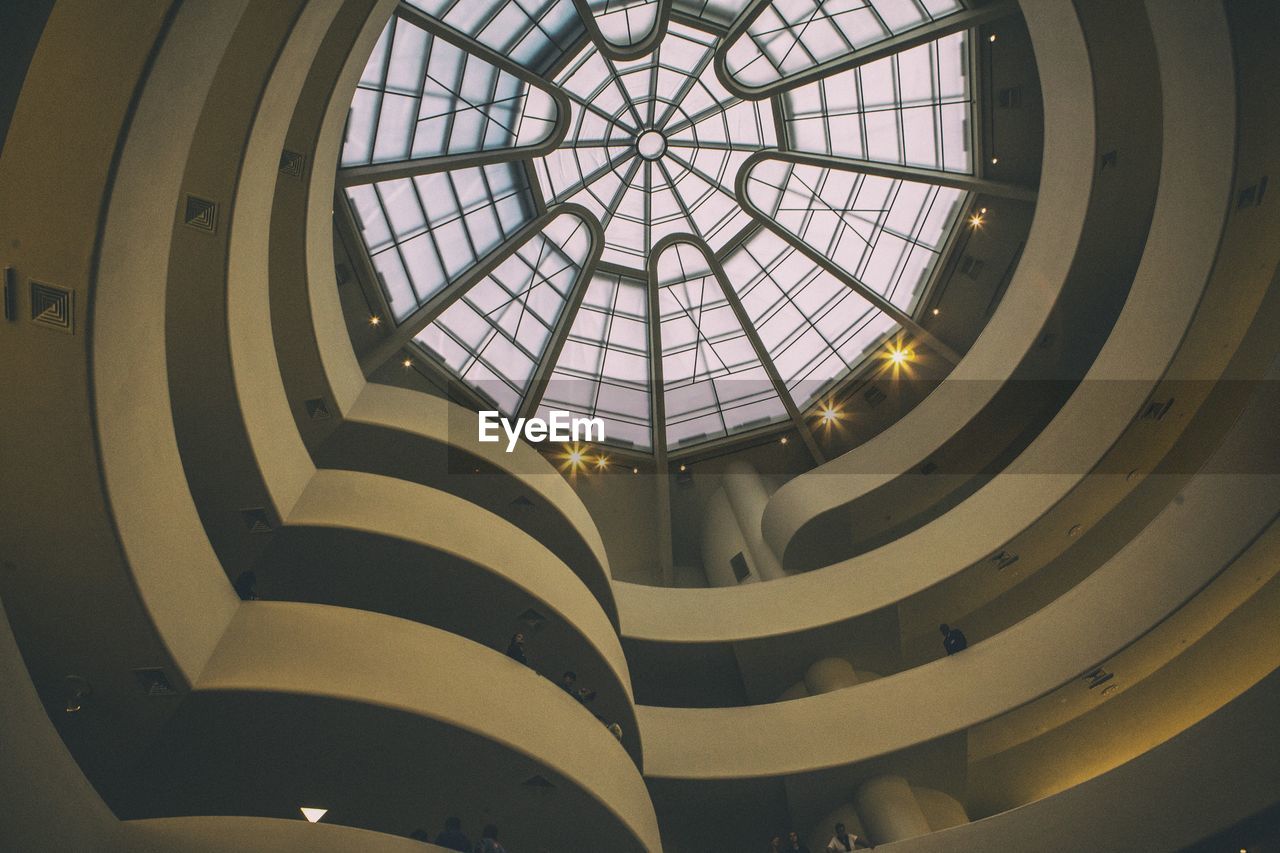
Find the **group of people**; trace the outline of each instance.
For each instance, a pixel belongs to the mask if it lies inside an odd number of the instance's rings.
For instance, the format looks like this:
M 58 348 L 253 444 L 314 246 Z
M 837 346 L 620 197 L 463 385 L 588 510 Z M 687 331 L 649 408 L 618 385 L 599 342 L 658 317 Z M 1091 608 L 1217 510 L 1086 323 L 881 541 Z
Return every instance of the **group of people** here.
M 596 690 L 577 684 L 577 674 L 570 669 L 562 674 L 559 687 L 589 710 L 597 695 Z M 507 656 L 521 664 L 532 668 L 526 653 L 524 633 L 516 632 L 509 641 L 506 651 Z M 592 710 L 593 715 L 604 724 L 611 733 L 620 741 L 622 740 L 622 728 L 617 722 L 610 723 Z
M 506 849 L 498 840 L 498 830 L 495 824 L 488 824 L 483 829 L 481 839 L 473 847 L 469 838 L 463 830 L 460 818 L 452 816 L 446 819 L 444 828 L 434 839 L 434 844 L 447 850 L 460 851 L 460 853 L 506 853 Z M 424 829 L 417 829 L 410 835 L 410 839 L 426 842 L 432 841 Z
M 835 823 L 834 834 L 826 846 L 822 848 L 822 853 L 837 853 L 859 849 L 870 849 L 874 847 L 867 840 L 855 834 L 849 833 L 843 823 Z M 780 834 L 772 838 L 768 849 L 769 853 L 810 853 L 809 848 L 800 840 L 797 832 L 793 830 L 786 834 L 785 842 Z

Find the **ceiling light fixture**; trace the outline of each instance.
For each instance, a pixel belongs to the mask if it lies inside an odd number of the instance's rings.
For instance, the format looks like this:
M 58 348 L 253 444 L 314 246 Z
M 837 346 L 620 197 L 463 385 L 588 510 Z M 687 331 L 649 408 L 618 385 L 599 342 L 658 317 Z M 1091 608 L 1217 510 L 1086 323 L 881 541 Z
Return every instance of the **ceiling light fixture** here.
M 596 458 L 595 463 L 597 470 L 607 470 L 609 463 L 608 457 L 604 455 L 601 455 Z
M 369 321 L 372 326 L 377 326 L 381 323 L 381 318 L 376 315 L 371 316 Z
M 819 411 L 819 416 L 821 424 L 825 427 L 830 427 L 839 422 L 842 418 L 842 414 L 840 410 L 835 407 L 833 403 L 828 402 L 822 405 Z
M 970 217 L 969 222 L 972 228 L 977 229 L 983 225 L 984 221 L 983 215 L 980 213 L 975 213 Z
M 573 475 L 586 470 L 590 461 L 588 454 L 589 447 L 581 444 L 564 445 L 564 452 L 559 456 L 563 463 L 561 469 Z
M 905 346 L 898 346 L 890 344 L 888 348 L 887 353 L 887 357 L 892 364 L 896 367 L 904 366 L 907 362 L 914 360 L 914 354 L 912 350 Z

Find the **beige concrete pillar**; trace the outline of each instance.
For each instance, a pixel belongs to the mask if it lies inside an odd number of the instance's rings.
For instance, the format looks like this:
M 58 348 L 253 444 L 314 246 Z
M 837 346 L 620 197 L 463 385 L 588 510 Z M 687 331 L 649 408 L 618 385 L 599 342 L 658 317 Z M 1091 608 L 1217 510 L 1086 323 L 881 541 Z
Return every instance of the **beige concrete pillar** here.
M 759 472 L 748 462 L 737 460 L 727 466 L 723 477 L 724 487 L 739 527 L 746 542 L 755 568 L 762 581 L 784 577 L 786 574 L 771 547 L 765 542 L 762 531 L 762 518 L 769 499 L 769 493 Z
M 714 587 L 726 587 L 759 580 L 754 571 L 754 560 L 742 535 L 729 500 L 724 489 L 720 487 L 709 498 L 703 517 L 701 544 L 701 554 L 708 585 Z M 740 551 L 747 561 L 749 574 L 740 581 L 735 575 L 732 560 Z
M 963 805 L 953 797 L 942 791 L 913 785 L 913 793 L 933 832 L 969 823 L 969 818 Z
M 878 845 L 928 834 L 931 830 L 928 822 L 909 783 L 900 776 L 884 775 L 867 780 L 858 789 L 855 795 L 855 803 L 863 824 L 873 842 Z
M 811 665 L 805 673 L 804 682 L 808 695 L 813 696 L 856 685 L 858 678 L 851 663 L 843 658 L 824 658 Z

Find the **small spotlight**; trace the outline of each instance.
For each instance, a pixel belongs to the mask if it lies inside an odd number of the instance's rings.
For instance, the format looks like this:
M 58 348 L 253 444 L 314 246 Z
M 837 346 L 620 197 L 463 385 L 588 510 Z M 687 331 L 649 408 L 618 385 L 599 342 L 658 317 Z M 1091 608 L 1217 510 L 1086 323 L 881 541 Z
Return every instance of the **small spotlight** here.
M 679 472 L 683 472 L 687 471 L 687 467 L 684 463 L 679 466 Z
M 891 346 L 888 353 L 889 360 L 896 366 L 901 366 L 915 358 L 912 350 L 906 347 L 893 347 Z
M 932 313 L 935 317 L 936 316 L 940 314 L 940 309 L 936 307 L 932 309 Z
M 994 165 L 998 164 L 999 160 L 999 158 L 994 156 L 991 159 L 991 164 Z
M 972 228 L 977 229 L 981 227 L 984 223 L 984 216 L 980 213 L 972 215 L 969 219 L 969 223 Z
M 825 427 L 829 427 L 838 422 L 842 416 L 841 412 L 831 403 L 826 403 L 820 408 L 819 413 L 820 423 Z
M 639 474 L 639 468 L 637 467 L 633 467 L 632 472 L 634 474 Z
M 993 33 L 989 36 L 989 42 L 993 43 L 997 41 L 997 35 Z
M 408 368 L 412 366 L 412 359 L 406 358 L 403 362 L 403 367 Z
M 602 455 L 596 458 L 595 463 L 597 469 L 602 471 L 608 469 L 609 461 L 607 456 Z
M 370 324 L 375 327 L 379 325 L 381 321 L 380 317 L 376 315 L 372 315 L 369 320 Z
M 574 474 L 585 469 L 590 461 L 588 457 L 589 446 L 578 444 L 564 446 L 564 451 L 559 458 L 564 462 L 562 469 Z
M 782 436 L 780 440 L 780 444 L 784 445 L 788 444 L 788 440 L 789 440 L 787 436 Z
M 980 209 L 980 213 L 984 215 L 987 213 L 987 208 L 984 207 Z

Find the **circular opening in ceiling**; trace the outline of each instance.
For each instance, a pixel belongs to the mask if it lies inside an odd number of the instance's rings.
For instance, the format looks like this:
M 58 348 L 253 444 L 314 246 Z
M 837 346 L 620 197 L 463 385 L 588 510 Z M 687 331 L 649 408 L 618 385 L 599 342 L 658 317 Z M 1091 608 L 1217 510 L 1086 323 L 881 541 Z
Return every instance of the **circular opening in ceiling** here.
M 666 141 L 664 136 L 656 130 L 647 130 L 640 134 L 637 140 L 637 149 L 640 157 L 646 160 L 655 160 L 662 156 L 666 149 Z

